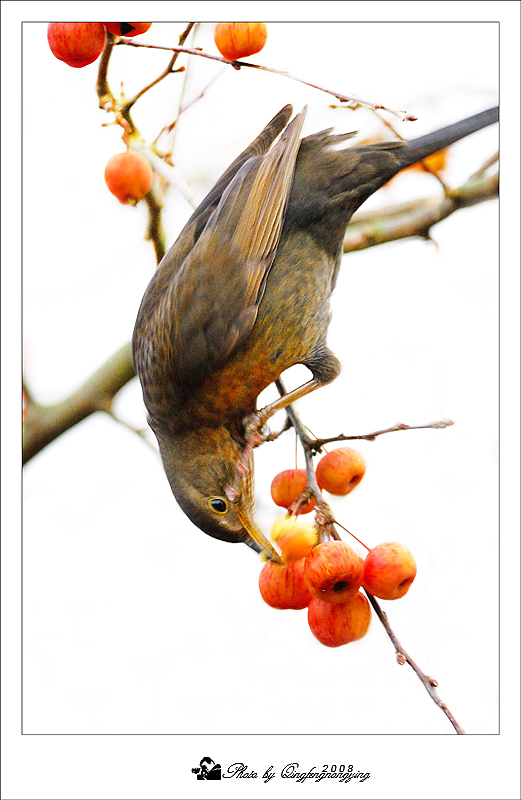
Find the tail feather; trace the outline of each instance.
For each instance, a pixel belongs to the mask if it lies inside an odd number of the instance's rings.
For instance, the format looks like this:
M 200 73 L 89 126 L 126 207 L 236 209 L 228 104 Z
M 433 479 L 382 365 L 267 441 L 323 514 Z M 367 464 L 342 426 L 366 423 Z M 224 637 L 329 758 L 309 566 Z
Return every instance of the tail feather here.
M 402 170 L 467 136 L 498 121 L 498 108 L 495 107 L 408 142 L 387 142 L 342 148 L 334 147 L 353 134 L 332 135 L 326 130 L 308 137 L 302 141 L 297 162 L 294 183 L 287 211 L 287 227 L 307 230 L 326 252 L 338 257 L 345 229 L 353 213 L 375 192 Z
M 449 146 L 467 136 L 497 122 L 499 118 L 499 110 L 497 106 L 463 120 L 407 142 L 403 151 L 399 153 L 400 162 L 403 157 L 405 163 L 397 171 L 420 161 L 436 152 Z

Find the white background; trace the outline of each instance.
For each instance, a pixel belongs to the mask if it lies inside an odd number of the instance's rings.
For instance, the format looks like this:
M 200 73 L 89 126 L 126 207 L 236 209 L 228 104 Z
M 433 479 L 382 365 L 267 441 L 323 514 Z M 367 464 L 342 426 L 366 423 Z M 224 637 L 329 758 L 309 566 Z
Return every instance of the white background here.
M 191 769 L 207 753 L 225 766 L 240 760 L 259 770 L 298 760 L 302 768 L 342 762 L 372 773 L 371 781 L 348 785 L 353 797 L 515 796 L 510 784 L 501 791 L 489 771 L 506 769 L 517 747 L 501 749 L 482 771 L 471 773 L 477 747 L 496 748 L 498 736 L 466 738 L 457 755 L 448 736 L 405 741 L 394 734 L 452 734 L 452 729 L 408 667 L 397 667 L 391 644 L 375 618 L 364 641 L 336 650 L 321 647 L 308 630 L 305 612 L 277 612 L 264 605 L 257 591 L 259 560 L 244 547 L 216 542 L 193 528 L 175 504 L 156 454 L 135 433 L 99 414 L 56 441 L 26 467 L 24 479 L 23 574 L 24 734 L 195 734 L 188 737 L 14 737 L 12 763 L 38 764 L 38 770 L 13 773 L 4 787 L 5 797 L 199 797 Z M 402 644 L 425 671 L 439 679 L 439 693 L 469 734 L 498 734 L 498 203 L 490 202 L 453 216 L 432 232 L 438 246 L 413 240 L 346 257 L 335 296 L 329 343 L 344 365 L 340 379 L 298 405 L 304 421 L 317 435 L 364 433 L 402 421 L 417 425 L 450 416 L 457 424 L 448 430 L 396 433 L 359 446 L 369 464 L 365 480 L 353 494 L 332 504 L 339 520 L 370 546 L 386 540 L 403 540 L 417 557 L 418 577 L 406 598 L 383 605 Z M 103 171 L 109 156 L 123 149 L 119 127 L 100 127 L 111 118 L 96 108 L 96 64 L 76 71 L 56 60 L 47 48 L 46 23 L 24 24 L 24 350 L 27 382 L 40 403 L 52 403 L 68 395 L 130 337 L 139 302 L 154 268 L 153 246 L 143 240 L 147 209 L 122 207 L 104 186 Z M 390 5 L 320 4 L 331 20 L 358 17 L 360 22 L 270 24 L 268 45 L 253 61 L 285 70 L 319 85 L 418 114 L 419 122 L 396 125 L 410 138 L 496 104 L 498 88 L 498 26 L 494 23 L 410 23 L 362 21 L 389 18 Z M 192 99 L 221 68 L 222 75 L 179 123 L 174 159 L 200 199 L 229 163 L 284 103 L 310 104 L 304 135 L 327 126 L 373 134 L 377 123 L 371 113 L 329 109 L 332 97 L 282 77 L 245 69 L 238 71 L 195 58 L 184 100 Z M 294 440 L 290 432 L 277 443 L 260 448 L 255 459 L 259 522 L 266 531 L 279 513 L 268 495 L 273 475 L 294 463 Z M 162 71 L 169 54 L 120 47 L 113 56 L 109 77 L 115 93 L 122 79 L 129 96 Z M 136 105 L 134 119 L 148 141 L 175 118 L 183 76 L 171 76 Z M 236 780 L 217 785 L 224 796 L 345 796 L 346 789 L 333 780 L 322 790 L 279 779 L 268 784 Z M 496 151 L 497 125 L 454 146 L 446 181 L 456 186 Z M 509 17 L 513 4 L 463 4 L 425 3 L 420 10 L 425 20 Z M 395 182 L 367 204 L 374 207 L 439 192 L 435 179 L 417 175 Z M 139 387 L 135 381 L 122 391 L 115 408 L 124 421 L 145 426 Z M 170 245 L 192 210 L 172 188 L 163 216 Z M 9 731 L 19 732 L 19 664 L 15 658 L 9 686 Z M 141 41 L 176 45 L 183 23 L 155 24 Z M 15 522 L 4 527 L 14 580 L 19 581 L 19 531 Z M 519 531 L 503 516 L 503 554 L 513 561 Z M 18 654 L 19 594 L 14 586 L 7 625 Z M 281 5 L 249 3 L 248 17 L 274 19 Z M 433 746 L 447 775 L 426 777 Z M 210 24 L 201 30 L 196 44 L 216 53 Z M 183 15 L 211 19 L 205 4 L 186 4 Z M 221 18 L 244 17 L 244 5 L 223 4 Z M 393 20 L 410 19 L 411 4 L 393 4 Z M 147 4 L 151 19 L 165 16 L 167 5 Z M 85 5 L 71 4 L 68 18 L 86 18 Z M 510 684 L 503 682 L 503 699 L 517 709 Z M 509 247 L 502 269 L 519 271 Z M 64 6 L 49 4 L 49 18 L 63 18 Z M 16 298 L 19 266 L 3 261 L 12 274 Z M 235 738 L 231 734 L 283 734 L 287 736 Z M 502 25 L 502 50 L 508 47 L 509 25 Z M 25 20 L 31 5 L 12 5 Z M 403 756 L 417 740 L 420 754 Z M 317 12 L 299 3 L 299 16 Z M 506 596 L 503 611 L 516 599 Z

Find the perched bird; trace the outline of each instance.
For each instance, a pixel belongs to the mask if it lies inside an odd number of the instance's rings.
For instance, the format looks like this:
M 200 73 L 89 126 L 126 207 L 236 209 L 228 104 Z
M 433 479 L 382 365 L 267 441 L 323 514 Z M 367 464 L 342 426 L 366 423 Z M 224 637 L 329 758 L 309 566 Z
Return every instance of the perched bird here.
M 196 526 L 214 538 L 231 542 L 244 542 L 278 560 L 278 555 L 255 522 L 252 451 L 256 431 L 272 413 L 332 380 L 340 373 L 340 363 L 326 344 L 331 298 L 341 261 L 343 236 L 350 218 L 368 197 L 404 168 L 499 120 L 497 107 L 408 142 L 391 142 L 349 147 L 341 147 L 354 133 L 332 134 L 330 129 L 300 139 L 306 109 L 291 119 L 292 106 L 284 107 L 220 178 L 192 216 L 160 264 L 145 293 L 137 317 L 132 341 L 134 366 L 141 383 L 150 426 L 157 438 L 166 474 L 179 505 Z M 311 370 L 312 380 L 257 413 L 257 397 L 288 368 L 302 363 Z

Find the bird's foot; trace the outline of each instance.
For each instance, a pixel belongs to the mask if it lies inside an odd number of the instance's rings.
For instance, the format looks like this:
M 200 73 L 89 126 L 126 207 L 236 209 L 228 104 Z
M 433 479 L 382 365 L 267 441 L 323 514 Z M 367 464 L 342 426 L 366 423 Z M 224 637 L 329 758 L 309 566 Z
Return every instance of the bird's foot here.
M 282 396 L 277 400 L 258 410 L 246 416 L 243 420 L 246 444 L 236 469 L 236 477 L 233 484 L 226 488 L 226 495 L 231 502 L 236 502 L 240 493 L 240 486 L 244 477 L 251 468 L 251 462 L 254 448 L 270 438 L 270 434 L 263 430 L 269 418 L 277 412 L 286 408 L 293 401 L 306 395 L 320 386 L 317 381 L 313 380 L 295 390 Z
M 261 437 L 259 444 L 267 438 L 263 435 L 262 431 L 268 420 L 277 412 L 285 409 L 294 402 L 321 387 L 322 383 L 313 378 L 312 380 L 289 392 L 284 394 L 273 402 L 247 416 L 243 421 L 246 437 L 257 435 Z
M 269 432 L 265 432 L 264 429 L 267 421 L 270 415 L 266 416 L 264 412 L 267 409 L 262 409 L 251 413 L 243 419 L 243 424 L 247 446 L 250 445 L 253 449 L 263 443 L 269 435 Z

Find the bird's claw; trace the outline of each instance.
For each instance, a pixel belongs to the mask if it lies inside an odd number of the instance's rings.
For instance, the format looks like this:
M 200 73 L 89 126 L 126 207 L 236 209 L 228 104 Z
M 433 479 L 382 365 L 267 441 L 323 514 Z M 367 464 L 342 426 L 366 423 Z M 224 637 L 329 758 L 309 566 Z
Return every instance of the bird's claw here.
M 256 447 L 263 443 L 269 434 L 263 432 L 266 422 L 265 415 L 260 411 L 256 411 L 244 418 L 243 423 L 246 441 L 252 447 Z

